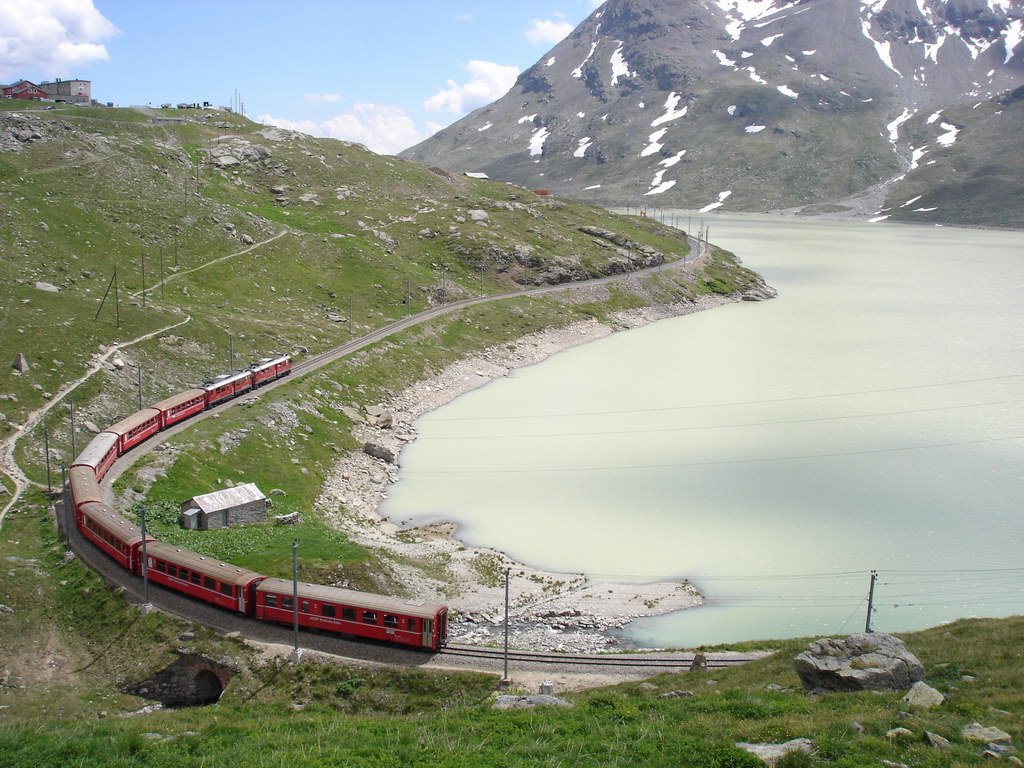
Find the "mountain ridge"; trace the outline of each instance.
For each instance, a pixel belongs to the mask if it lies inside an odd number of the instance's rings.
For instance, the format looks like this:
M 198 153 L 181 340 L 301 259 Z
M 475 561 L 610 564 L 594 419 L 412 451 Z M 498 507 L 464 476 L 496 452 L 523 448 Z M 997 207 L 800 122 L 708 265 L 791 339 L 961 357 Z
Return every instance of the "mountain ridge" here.
M 1012 143 L 1020 134 L 1019 105 L 1006 97 L 1024 84 L 1024 5 L 1018 0 L 650 0 L 609 0 L 521 76 L 508 94 L 402 153 L 402 157 L 461 171 L 481 171 L 493 177 L 605 205 L 650 205 L 733 210 L 774 210 L 839 200 L 887 181 L 891 199 L 874 214 L 932 221 L 903 206 L 903 187 L 918 189 L 930 175 L 917 172 L 941 155 L 968 177 L 993 164 L 973 127 L 1004 115 L 1003 125 L 985 128 L 991 146 Z M 1001 185 L 999 195 L 982 194 L 981 221 L 953 208 L 942 221 L 1012 226 L 1023 211 Z M 946 178 L 926 184 L 942 200 L 950 198 Z M 959 125 L 941 119 L 944 110 L 959 110 Z M 1024 191 L 1019 181 L 1009 188 Z

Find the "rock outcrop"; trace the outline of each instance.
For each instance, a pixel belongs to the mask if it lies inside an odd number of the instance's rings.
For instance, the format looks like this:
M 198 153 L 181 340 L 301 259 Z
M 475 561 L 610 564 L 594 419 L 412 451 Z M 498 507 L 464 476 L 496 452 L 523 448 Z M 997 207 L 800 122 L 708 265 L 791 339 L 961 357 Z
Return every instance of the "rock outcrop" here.
M 897 637 L 883 633 L 860 633 L 838 639 L 826 638 L 812 642 L 805 651 L 794 658 L 794 667 L 805 689 L 811 691 L 905 690 L 924 677 L 923 665 Z

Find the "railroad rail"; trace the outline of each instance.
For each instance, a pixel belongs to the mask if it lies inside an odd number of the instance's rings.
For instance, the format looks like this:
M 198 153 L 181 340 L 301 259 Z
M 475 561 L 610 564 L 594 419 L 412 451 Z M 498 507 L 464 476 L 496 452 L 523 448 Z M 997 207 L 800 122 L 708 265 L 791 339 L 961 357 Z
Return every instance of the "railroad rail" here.
M 654 668 L 689 669 L 694 662 L 695 654 L 667 655 L 660 653 L 607 654 L 567 654 L 521 651 L 511 651 L 506 655 L 510 662 L 547 665 L 579 665 L 595 667 Z M 507 657 L 503 650 L 483 647 L 448 645 L 436 653 L 440 656 L 455 656 L 496 660 L 503 660 Z M 720 656 L 710 655 L 705 657 L 705 665 L 709 668 L 724 668 L 755 661 L 760 656 Z

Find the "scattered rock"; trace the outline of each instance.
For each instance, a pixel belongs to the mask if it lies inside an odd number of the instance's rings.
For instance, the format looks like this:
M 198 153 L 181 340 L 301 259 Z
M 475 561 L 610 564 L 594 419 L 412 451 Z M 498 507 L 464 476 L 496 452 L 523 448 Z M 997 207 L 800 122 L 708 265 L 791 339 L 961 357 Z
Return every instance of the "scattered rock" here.
M 288 494 L 282 489 L 278 488 L 274 488 L 269 491 L 269 496 L 284 496 Z
M 113 367 L 119 371 L 124 369 L 126 364 L 124 360 L 120 358 L 113 358 L 112 363 Z
M 491 708 L 498 709 L 515 709 L 530 708 L 540 706 L 573 707 L 573 704 L 557 697 L 551 695 L 541 694 L 529 696 L 503 695 L 498 696 Z
M 368 455 L 386 462 L 390 464 L 395 464 L 397 459 L 394 453 L 389 449 L 378 444 L 368 442 L 364 446 L 364 452 Z
M 35 288 L 42 291 L 46 292 L 55 293 L 59 293 L 60 289 L 56 286 L 50 283 L 46 282 L 37 281 L 35 284 Z
M 951 746 L 951 742 L 947 739 L 937 734 L 927 731 L 924 734 L 924 742 L 933 748 L 938 749 L 949 749 Z
M 254 239 L 250 235 L 246 234 L 242 234 L 240 237 L 241 242 L 246 245 L 254 245 Z
M 798 738 L 779 744 L 738 742 L 736 746 L 756 756 L 768 766 L 775 766 L 777 762 L 790 753 L 799 752 L 810 755 L 815 753 L 816 749 L 813 741 L 807 738 Z
M 865 733 L 865 727 L 861 723 L 857 722 L 850 723 L 850 728 L 856 733 L 861 734 Z
M 100 430 L 92 421 L 86 420 L 82 422 L 85 429 L 94 434 L 99 434 Z
M 471 220 L 477 222 L 485 222 L 489 220 L 489 215 L 486 211 L 479 209 L 469 210 L 468 213 Z
M 963 738 L 972 741 L 1001 744 L 999 743 L 1011 743 L 1011 737 L 1008 733 L 996 727 L 985 727 L 976 722 L 963 727 L 961 734 Z
M 902 702 L 910 706 L 929 709 L 943 704 L 946 699 L 944 695 L 922 681 L 918 681 L 913 685 L 908 693 L 903 697 Z
M 880 762 L 884 768 L 910 768 L 904 763 L 898 762 L 882 759 Z
M 8 606 L 0 603 L 0 614 L 13 614 L 15 610 Z
M 660 699 L 683 698 L 689 698 L 693 696 L 692 691 L 682 690 L 673 690 L 661 694 L 657 697 Z
M 891 740 L 907 738 L 913 736 L 913 732 L 907 728 L 901 727 L 888 730 L 886 733 L 886 737 Z
M 295 525 L 301 522 L 301 519 L 298 511 L 287 514 L 275 516 L 275 525 Z
M 26 357 L 25 357 L 24 353 L 19 352 L 16 355 L 12 364 L 12 368 L 20 373 L 25 373 L 29 371 L 30 367 Z
M 805 651 L 794 658 L 794 667 L 805 689 L 811 691 L 901 690 L 922 679 L 924 675 L 923 665 L 897 637 L 883 633 L 860 633 L 837 639 L 823 639 L 812 642 Z

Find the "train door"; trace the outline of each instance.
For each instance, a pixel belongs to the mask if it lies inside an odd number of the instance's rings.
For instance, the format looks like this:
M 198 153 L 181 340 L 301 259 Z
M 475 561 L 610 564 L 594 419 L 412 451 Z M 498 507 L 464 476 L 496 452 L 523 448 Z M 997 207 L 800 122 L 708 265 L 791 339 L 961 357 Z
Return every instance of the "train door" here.
M 422 639 L 422 645 L 425 647 L 434 647 L 433 636 L 433 629 L 434 623 L 433 619 L 428 618 L 423 620 Z

